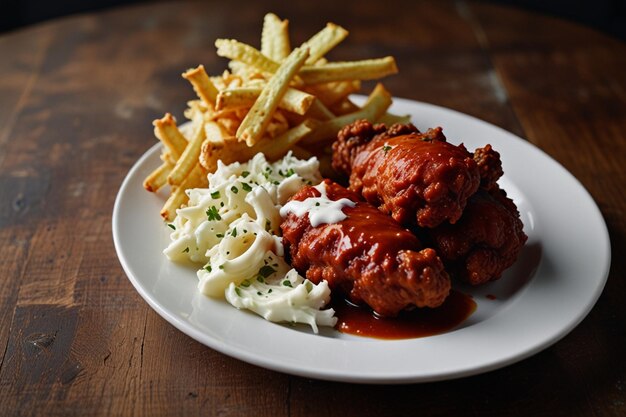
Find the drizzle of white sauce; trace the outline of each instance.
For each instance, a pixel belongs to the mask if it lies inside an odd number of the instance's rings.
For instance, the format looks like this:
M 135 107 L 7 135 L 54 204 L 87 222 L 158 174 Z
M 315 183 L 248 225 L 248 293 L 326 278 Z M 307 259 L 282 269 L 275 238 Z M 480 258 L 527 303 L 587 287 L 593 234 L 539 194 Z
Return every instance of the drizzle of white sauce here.
M 299 201 L 293 200 L 284 205 L 280 210 L 281 217 L 285 217 L 290 213 L 294 213 L 296 216 L 301 217 L 308 213 L 310 223 L 314 228 L 322 224 L 333 224 L 344 220 L 348 216 L 341 210 L 345 207 L 354 207 L 356 203 L 346 198 L 342 198 L 335 201 L 329 199 L 326 192 L 326 184 L 323 182 L 313 188 L 319 191 L 321 195 L 318 197 L 312 197 L 308 198 L 303 201 Z

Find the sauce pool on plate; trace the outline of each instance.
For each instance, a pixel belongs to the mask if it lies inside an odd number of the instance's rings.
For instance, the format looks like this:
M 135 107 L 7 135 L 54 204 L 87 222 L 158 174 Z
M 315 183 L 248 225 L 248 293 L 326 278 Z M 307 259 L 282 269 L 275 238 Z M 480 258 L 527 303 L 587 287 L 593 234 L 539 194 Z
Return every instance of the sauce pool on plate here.
M 476 310 L 476 303 L 471 297 L 457 291 L 452 290 L 444 303 L 439 308 L 420 308 L 400 313 L 396 318 L 384 318 L 377 315 L 368 308 L 357 306 L 343 299 L 333 299 L 332 306 L 336 312 L 338 319 L 335 329 L 343 333 L 382 339 L 406 339 L 430 336 L 441 334 L 454 328 L 467 319 Z

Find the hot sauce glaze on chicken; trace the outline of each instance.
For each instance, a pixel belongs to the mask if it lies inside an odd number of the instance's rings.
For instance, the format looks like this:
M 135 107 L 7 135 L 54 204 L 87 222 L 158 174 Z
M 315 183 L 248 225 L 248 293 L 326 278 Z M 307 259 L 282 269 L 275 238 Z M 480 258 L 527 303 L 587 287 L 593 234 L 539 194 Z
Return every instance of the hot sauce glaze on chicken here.
M 360 199 L 358 195 L 326 179 L 326 195 L 331 201 L 346 198 L 356 203 L 353 207 L 345 206 L 342 211 L 348 216 L 337 223 L 312 226 L 308 214 L 299 216 L 294 213 L 288 213 L 281 225 L 283 241 L 292 265 L 314 283 L 327 280 L 334 294 L 341 293 L 355 304 L 366 304 L 380 316 L 396 316 L 400 311 L 413 307 L 438 307 L 443 303 L 450 290 L 450 281 L 441 261 L 433 249 L 423 247 L 418 238 L 391 218 Z M 316 187 L 306 186 L 291 198 L 300 201 L 321 196 Z
M 363 120 L 347 126 L 339 132 L 337 140 L 333 145 L 333 167 L 338 171 L 350 176 L 350 190 L 360 193 L 366 200 L 404 225 L 414 224 L 423 227 L 434 227 L 445 222 L 454 223 L 460 218 L 468 198 L 478 190 L 481 178 L 478 166 L 471 155 L 462 144 L 458 146 L 448 143 L 440 128 L 432 129 L 422 135 L 413 125 L 396 125 L 388 130 L 380 125 L 373 125 Z

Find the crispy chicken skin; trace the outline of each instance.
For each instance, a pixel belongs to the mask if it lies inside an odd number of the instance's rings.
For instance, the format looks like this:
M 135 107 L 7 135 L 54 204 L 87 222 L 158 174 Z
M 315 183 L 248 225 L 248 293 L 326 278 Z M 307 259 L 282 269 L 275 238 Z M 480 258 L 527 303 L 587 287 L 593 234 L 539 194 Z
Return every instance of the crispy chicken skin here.
M 369 202 L 402 224 L 433 228 L 445 222 L 454 223 L 460 218 L 468 198 L 478 190 L 481 178 L 477 163 L 463 145 L 458 146 L 448 143 L 440 128 L 431 129 L 422 134 L 412 125 L 394 125 L 387 129 L 384 125 L 373 125 L 363 119 L 343 128 L 333 146 L 333 168 L 340 173 L 349 174 L 350 190 L 360 193 Z
M 455 224 L 443 224 L 436 228 L 427 230 L 434 247 L 452 275 L 473 285 L 477 285 L 500 278 L 504 270 L 513 264 L 527 239 L 517 208 L 512 200 L 507 197 L 505 192 L 495 185 L 489 190 L 481 189 L 469 199 L 463 214 L 459 221 Z
M 327 280 L 332 291 L 342 293 L 354 303 L 368 305 L 377 313 L 383 316 L 394 316 L 404 309 L 414 307 L 436 307 L 443 303 L 449 292 L 451 283 L 441 261 L 433 249 L 423 248 L 417 237 L 371 205 L 361 200 L 358 195 L 329 180 L 325 180 L 328 198 L 335 201 L 345 197 L 357 203 L 354 207 L 344 207 L 343 211 L 348 217 L 337 223 L 312 227 L 307 214 L 299 217 L 293 213 L 289 213 L 282 222 L 283 242 L 292 266 L 314 283 Z M 321 195 L 317 189 L 307 185 L 291 198 L 300 201 Z

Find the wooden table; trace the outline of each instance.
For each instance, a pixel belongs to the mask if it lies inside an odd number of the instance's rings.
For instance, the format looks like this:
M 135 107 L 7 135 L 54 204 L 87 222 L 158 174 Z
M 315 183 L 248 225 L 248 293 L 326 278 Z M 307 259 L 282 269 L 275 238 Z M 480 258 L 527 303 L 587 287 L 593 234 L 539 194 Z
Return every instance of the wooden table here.
M 626 187 L 626 44 L 582 27 L 552 18 L 487 4 L 462 2 L 315 2 L 304 4 L 230 4 L 170 3 L 132 7 L 62 19 L 0 36 L 0 415 L 221 415 L 278 416 L 327 415 L 626 416 L 626 267 Z M 220 73 L 226 64 L 214 54 L 213 39 L 231 37 L 257 45 L 263 16 L 268 10 L 290 19 L 293 39 L 303 41 L 330 20 L 349 28 L 351 35 L 332 56 L 337 60 L 394 55 L 402 72 L 384 82 L 396 96 L 434 103 L 477 116 L 528 139 L 569 169 L 592 194 L 607 222 L 612 242 L 613 260 L 608 283 L 595 308 L 577 328 L 557 344 L 520 363 L 479 376 L 445 382 L 400 386 L 369 386 L 311 380 L 265 370 L 215 352 L 184 335 L 158 316 L 134 290 L 117 260 L 111 237 L 111 214 L 115 195 L 130 166 L 154 143 L 151 122 L 168 110 L 182 119 L 182 111 L 193 93 L 179 73 L 202 62 L 210 73 Z

